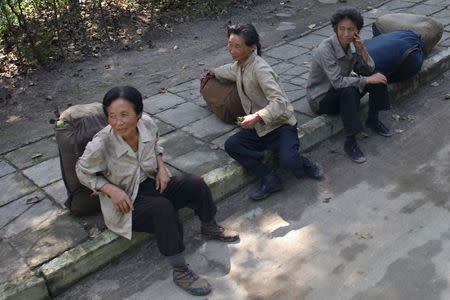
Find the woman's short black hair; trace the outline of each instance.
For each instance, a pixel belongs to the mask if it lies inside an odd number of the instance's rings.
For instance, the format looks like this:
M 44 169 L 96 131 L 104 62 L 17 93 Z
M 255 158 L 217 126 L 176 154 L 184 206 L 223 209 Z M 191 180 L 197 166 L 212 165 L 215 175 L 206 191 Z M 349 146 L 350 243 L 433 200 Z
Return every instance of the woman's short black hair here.
M 228 38 L 231 34 L 235 34 L 240 36 L 244 39 L 245 43 L 247 46 L 251 46 L 256 45 L 257 49 L 257 55 L 261 56 L 261 48 L 260 39 L 259 35 L 254 26 L 255 25 L 249 24 L 242 25 L 240 24 L 236 24 L 228 26 L 227 32 Z
M 103 109 L 106 116 L 108 116 L 107 108 L 111 105 L 112 102 L 120 98 L 126 100 L 132 104 L 136 114 L 141 114 L 143 110 L 143 104 L 142 95 L 136 88 L 129 86 L 118 86 L 120 87 L 115 87 L 109 90 L 105 95 L 103 99 Z
M 364 25 L 364 21 L 363 18 L 359 12 L 359 11 L 354 8 L 348 7 L 346 8 L 342 8 L 332 15 L 331 19 L 331 23 L 335 31 L 336 31 L 338 23 L 345 19 L 350 19 L 356 26 L 359 32 L 361 30 Z

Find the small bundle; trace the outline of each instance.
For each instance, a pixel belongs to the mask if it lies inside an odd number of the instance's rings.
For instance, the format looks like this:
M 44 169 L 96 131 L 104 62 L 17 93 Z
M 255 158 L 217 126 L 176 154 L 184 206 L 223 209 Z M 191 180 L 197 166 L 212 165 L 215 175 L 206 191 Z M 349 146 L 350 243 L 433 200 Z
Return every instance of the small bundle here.
M 208 73 L 201 76 L 200 92 L 202 95 L 208 106 L 217 117 L 226 123 L 231 124 L 235 124 L 237 117 L 245 115 L 236 86 L 236 82 L 220 81 L 210 74 Z

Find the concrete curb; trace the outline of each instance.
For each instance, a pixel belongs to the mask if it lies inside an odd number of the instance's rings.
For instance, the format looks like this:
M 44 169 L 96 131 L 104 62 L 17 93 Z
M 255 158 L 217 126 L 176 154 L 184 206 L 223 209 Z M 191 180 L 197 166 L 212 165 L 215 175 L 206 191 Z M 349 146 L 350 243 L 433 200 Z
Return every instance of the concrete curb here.
M 152 235 L 140 233 L 134 233 L 131 242 L 109 231 L 107 231 L 67 251 L 43 265 L 34 274 L 0 286 L 0 299 L 47 299 L 56 296 L 85 276 L 93 272 L 124 252 L 143 243 L 149 239 Z M 218 201 L 231 194 L 236 192 L 244 186 L 255 180 L 255 177 L 247 172 L 235 162 L 213 170 L 202 176 L 211 189 L 214 199 Z M 406 82 L 394 84 L 389 87 L 393 102 L 398 101 L 400 97 L 410 93 L 421 85 L 432 80 L 450 68 L 450 47 L 436 52 L 425 60 L 421 72 Z M 299 127 L 299 134 L 301 150 L 307 149 L 338 133 L 342 128 L 342 123 L 338 117 L 318 116 Z M 363 108 L 367 110 L 367 97 L 362 101 Z M 193 214 L 184 212 L 183 219 Z

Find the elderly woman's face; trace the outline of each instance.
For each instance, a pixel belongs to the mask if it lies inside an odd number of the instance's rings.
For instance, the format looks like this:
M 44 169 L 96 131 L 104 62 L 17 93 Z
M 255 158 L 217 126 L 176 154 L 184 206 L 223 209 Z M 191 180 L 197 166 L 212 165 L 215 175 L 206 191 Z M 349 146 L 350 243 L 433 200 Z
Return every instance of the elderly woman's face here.
M 250 55 L 251 55 L 253 51 L 256 47 L 255 45 L 251 46 L 247 46 L 245 43 L 244 39 L 240 36 L 235 34 L 230 34 L 228 41 L 227 48 L 229 52 L 233 59 L 233 60 L 241 62 L 245 62 Z
M 136 135 L 137 133 L 137 123 L 141 116 L 141 114 L 137 114 L 134 109 L 133 104 L 126 100 L 120 98 L 115 100 L 107 107 L 108 117 L 108 122 L 111 126 L 116 134 L 122 137 L 126 140 Z

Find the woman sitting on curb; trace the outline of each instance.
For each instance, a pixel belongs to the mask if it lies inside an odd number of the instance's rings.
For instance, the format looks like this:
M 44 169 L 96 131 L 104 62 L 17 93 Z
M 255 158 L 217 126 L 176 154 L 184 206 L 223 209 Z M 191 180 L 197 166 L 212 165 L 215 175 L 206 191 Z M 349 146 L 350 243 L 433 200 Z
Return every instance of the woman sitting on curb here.
M 344 149 L 348 156 L 357 163 L 362 163 L 367 160 L 358 146 L 355 136 L 363 130 L 359 116 L 360 98 L 369 91 L 369 112 L 366 126 L 383 136 L 390 137 L 392 133 L 378 118 L 378 111 L 383 110 L 390 110 L 390 105 L 386 77 L 380 73 L 372 74 L 374 69 L 374 63 L 368 52 L 359 34 L 363 24 L 363 18 L 357 10 L 352 8 L 345 8 L 337 11 L 330 19 L 335 33 L 330 37 L 321 42 L 313 54 L 313 60 L 311 66 L 310 75 L 307 85 L 307 98 L 312 110 L 319 114 L 335 114 L 340 113 L 343 123 L 346 138 Z M 355 77 L 350 76 L 352 70 L 363 76 Z
M 76 166 L 77 175 L 81 183 L 99 194 L 103 216 L 108 229 L 131 240 L 132 231 L 155 233 L 159 250 L 173 267 L 173 280 L 181 288 L 194 295 L 207 295 L 211 289 L 209 283 L 191 271 L 185 261 L 184 256 L 183 230 L 177 211 L 184 207 L 192 208 L 201 221 L 201 233 L 207 238 L 228 242 L 236 241 L 239 237 L 237 233 L 226 230 L 215 222 L 216 208 L 209 188 L 200 176 L 188 175 L 169 177 L 169 173 L 163 162 L 163 150 L 158 141 L 158 128 L 152 119 L 144 112 L 141 92 L 132 87 L 125 86 L 112 88 L 103 98 L 103 106 L 109 125 L 99 132 L 87 146 Z
M 225 151 L 243 166 L 258 175 L 261 180 L 259 187 L 249 196 L 254 200 L 261 200 L 282 188 L 281 181 L 276 172 L 263 163 L 263 153 L 265 149 L 275 150 L 281 167 L 291 169 L 297 178 L 302 178 L 305 174 L 313 178 L 321 178 L 323 173 L 319 165 L 299 154 L 299 142 L 297 130 L 297 122 L 294 116 L 292 107 L 278 81 L 278 77 L 270 66 L 260 57 L 261 51 L 259 36 L 255 28 L 251 23 L 246 25 L 234 25 L 228 28 L 228 50 L 235 62 L 217 68 L 210 71 L 217 78 L 236 82 L 238 93 L 244 110 L 247 114 L 240 124 L 241 130 L 236 134 L 227 139 L 225 143 Z

